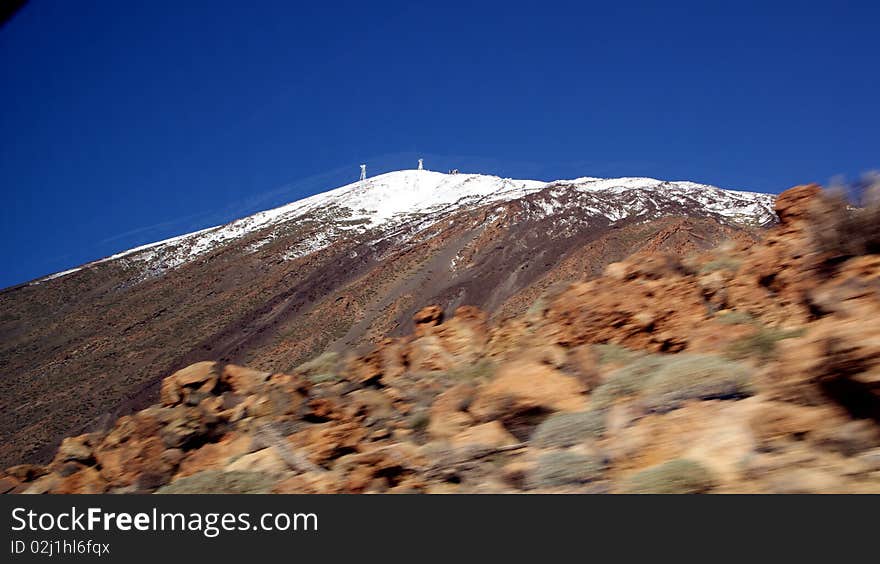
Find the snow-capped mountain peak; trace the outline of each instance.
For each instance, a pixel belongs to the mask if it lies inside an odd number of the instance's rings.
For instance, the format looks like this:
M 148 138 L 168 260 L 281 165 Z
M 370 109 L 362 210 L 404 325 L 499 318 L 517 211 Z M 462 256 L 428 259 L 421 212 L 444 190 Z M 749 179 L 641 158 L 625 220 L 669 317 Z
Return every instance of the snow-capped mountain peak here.
M 518 180 L 488 175 L 459 173 L 449 174 L 426 170 L 399 170 L 362 180 L 228 223 L 128 250 L 90 264 L 120 261 L 141 271 L 143 277 L 152 277 L 234 241 L 261 231 L 261 238 L 249 246 L 251 252 L 272 241 L 282 227 L 310 219 L 320 224 L 289 249 L 284 258 L 293 259 L 318 251 L 344 236 L 372 232 L 379 239 L 408 225 L 410 233 L 459 210 L 523 199 L 537 193 L 539 213 L 552 214 L 563 208 L 575 206 L 594 217 L 614 222 L 630 217 L 644 215 L 646 219 L 670 213 L 665 209 L 674 204 L 706 214 L 714 214 L 724 221 L 752 225 L 761 225 L 774 221 L 773 195 L 720 189 L 712 186 L 684 181 L 665 181 L 651 178 L 631 177 L 609 179 L 590 177 L 554 181 Z M 43 279 L 39 282 L 80 270 L 73 269 Z

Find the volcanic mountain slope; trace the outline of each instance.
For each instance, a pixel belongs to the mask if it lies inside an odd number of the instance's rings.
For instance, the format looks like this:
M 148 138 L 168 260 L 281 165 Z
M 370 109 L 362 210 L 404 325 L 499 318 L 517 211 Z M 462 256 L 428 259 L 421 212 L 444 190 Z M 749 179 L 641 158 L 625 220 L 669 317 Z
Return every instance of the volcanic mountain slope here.
M 685 259 L 670 253 L 635 256 L 607 266 L 599 277 L 558 286 L 522 314 L 498 321 L 471 305 L 449 312 L 435 304 L 416 311 L 410 334 L 383 339 L 362 355 L 324 355 L 284 372 L 255 370 L 221 362 L 201 361 L 165 377 L 157 403 L 99 430 L 64 439 L 48 465 L 17 465 L 0 473 L 0 493 L 519 493 L 880 493 L 880 231 L 852 232 L 850 226 L 880 217 L 880 205 L 855 211 L 811 185 L 785 191 L 776 202 L 780 222 L 759 241 L 731 242 Z
M 0 363 L 3 367 L 4 393 L 0 401 L 0 464 L 46 459 L 61 437 L 85 428 L 99 428 L 119 414 L 143 407 L 156 399 L 161 376 L 203 358 L 242 363 L 269 370 L 286 370 L 326 350 L 349 351 L 384 336 L 405 334 L 412 329 L 411 313 L 425 303 L 437 303 L 450 310 L 462 304 L 478 306 L 501 318 L 524 311 L 554 284 L 599 273 L 604 265 L 636 253 L 668 251 L 684 254 L 711 247 L 726 239 L 751 241 L 760 227 L 773 223 L 772 195 L 720 190 L 706 185 L 639 178 L 609 179 L 584 178 L 549 183 L 464 174 L 449 175 L 426 171 L 399 171 L 368 179 L 221 226 L 136 249 L 0 293 Z

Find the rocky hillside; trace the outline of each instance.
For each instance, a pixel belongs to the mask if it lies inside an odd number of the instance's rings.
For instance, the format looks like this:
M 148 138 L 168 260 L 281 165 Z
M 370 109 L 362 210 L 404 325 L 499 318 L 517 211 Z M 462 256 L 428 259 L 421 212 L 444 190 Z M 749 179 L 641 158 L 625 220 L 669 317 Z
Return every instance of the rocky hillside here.
M 158 401 L 162 377 L 202 359 L 241 364 L 270 372 L 288 371 L 328 350 L 339 352 L 367 349 L 385 336 L 402 336 L 413 332 L 412 313 L 428 302 L 452 312 L 460 305 L 480 306 L 495 321 L 524 313 L 548 290 L 600 274 L 605 265 L 637 253 L 673 253 L 683 257 L 729 240 L 753 243 L 764 225 L 773 223 L 772 196 L 723 190 L 704 185 L 639 178 L 609 179 L 585 178 L 547 183 L 425 171 L 400 171 L 369 179 L 224 225 L 133 250 L 70 271 L 0 292 L 0 355 L 4 388 L 0 403 L 0 465 L 48 461 L 62 437 L 90 430 L 105 430 L 112 421 Z
M 775 203 L 780 222 L 758 243 L 734 241 L 687 259 L 655 248 L 607 266 L 601 276 L 571 284 L 555 284 L 527 309 L 507 319 L 495 319 L 470 304 L 449 310 L 437 305 L 418 310 L 407 335 L 384 337 L 362 354 L 328 353 L 285 371 L 259 371 L 221 362 L 198 362 L 163 379 L 158 403 L 96 431 L 65 439 L 48 465 L 18 465 L 0 477 L 0 490 L 12 492 L 285 492 L 666 492 L 670 493 L 729 492 L 880 492 L 880 256 L 817 242 L 836 226 L 824 224 L 817 238 L 817 218 L 828 217 L 826 200 L 816 186 L 801 186 L 783 193 Z

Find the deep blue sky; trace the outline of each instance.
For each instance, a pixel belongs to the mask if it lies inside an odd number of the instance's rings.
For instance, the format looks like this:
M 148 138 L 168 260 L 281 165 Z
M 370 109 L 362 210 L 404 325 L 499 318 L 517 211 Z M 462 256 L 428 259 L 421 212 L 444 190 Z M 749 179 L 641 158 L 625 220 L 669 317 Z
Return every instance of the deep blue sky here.
M 644 176 L 701 181 L 725 187 L 777 192 L 791 185 L 880 168 L 880 56 L 877 2 L 548 2 L 291 2 L 34 0 L 0 29 L 0 180 L 3 192 L 0 232 L 0 287 L 61 270 L 138 245 L 226 221 L 357 179 L 359 162 L 368 161 L 370 174 L 413 166 L 417 155 L 425 155 L 427 167 L 550 180 L 580 176 Z

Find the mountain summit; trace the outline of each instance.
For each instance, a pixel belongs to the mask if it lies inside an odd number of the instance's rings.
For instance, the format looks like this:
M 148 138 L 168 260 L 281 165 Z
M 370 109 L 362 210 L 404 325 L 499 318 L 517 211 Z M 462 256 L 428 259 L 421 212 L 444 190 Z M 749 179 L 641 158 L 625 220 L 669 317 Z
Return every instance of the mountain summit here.
M 143 276 L 150 276 L 185 263 L 220 247 L 258 233 L 263 236 L 248 246 L 248 251 L 254 251 L 295 228 L 322 222 L 291 243 L 284 256 L 288 261 L 319 251 L 346 237 L 373 234 L 377 241 L 389 236 L 411 234 L 449 214 L 494 203 L 505 203 L 533 196 L 529 219 L 557 214 L 568 208 L 580 208 L 585 219 L 614 222 L 630 217 L 652 219 L 675 212 L 710 216 L 715 214 L 720 220 L 746 225 L 766 225 L 774 220 L 773 195 L 721 189 L 707 185 L 681 181 L 672 182 L 646 178 L 625 178 L 607 179 L 588 177 L 550 182 L 511 179 L 479 174 L 447 174 L 425 170 L 401 170 L 387 173 L 350 184 L 216 227 L 206 229 L 128 250 L 97 262 L 123 259 L 123 264 L 140 265 Z M 43 279 L 48 279 L 78 271 L 73 269 Z
M 477 174 L 445 174 L 424 170 L 403 170 L 380 175 L 222 225 L 134 249 L 0 293 L 0 363 L 6 368 L 5 392 L 0 402 L 0 433 L 9 438 L 0 449 L 0 465 L 47 458 L 60 437 L 99 426 L 117 416 L 151 404 L 158 396 L 160 378 L 201 359 L 241 363 L 265 370 L 282 372 L 326 351 L 353 352 L 386 337 L 413 331 L 412 313 L 433 302 L 449 312 L 462 305 L 478 306 L 497 320 L 527 312 L 557 285 L 598 275 L 607 264 L 637 254 L 669 253 L 685 256 L 729 240 L 753 242 L 763 226 L 774 223 L 773 195 L 724 190 L 706 185 L 641 178 L 598 179 L 589 177 L 549 182 L 507 179 Z

